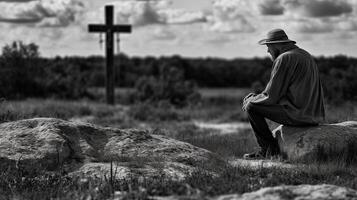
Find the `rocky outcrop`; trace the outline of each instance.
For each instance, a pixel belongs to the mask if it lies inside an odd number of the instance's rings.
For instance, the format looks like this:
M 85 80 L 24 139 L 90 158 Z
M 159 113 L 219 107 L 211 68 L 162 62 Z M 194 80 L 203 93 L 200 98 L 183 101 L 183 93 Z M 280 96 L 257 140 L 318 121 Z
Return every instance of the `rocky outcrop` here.
M 136 174 L 140 174 L 144 176 L 159 175 L 165 175 L 171 178 L 182 178 L 189 174 L 197 167 L 207 163 L 216 164 L 224 163 L 212 153 L 208 151 L 183 142 L 178 141 L 161 135 L 152 135 L 147 132 L 133 129 L 129 130 L 99 127 L 91 124 L 67 121 L 50 118 L 37 118 L 0 124 L 0 159 L 2 164 L 6 163 L 27 170 L 41 169 L 50 170 L 56 170 L 60 169 L 73 174 L 83 174 L 93 176 L 101 176 L 108 175 L 110 171 L 118 178 L 122 178 Z
M 310 185 L 288 186 L 283 186 L 264 188 L 254 192 L 248 193 L 241 195 L 225 195 L 213 199 L 218 200 L 303 200 L 357 200 L 357 191 L 348 188 L 331 185 L 327 185 Z
M 278 160 L 270 159 L 251 160 L 243 159 L 233 159 L 228 161 L 228 163 L 232 165 L 230 166 L 241 168 L 247 168 L 256 170 L 260 170 L 264 168 L 273 169 L 279 168 L 280 169 L 293 169 L 298 167 L 299 166 L 304 166 L 302 165 L 297 165 L 296 163 L 294 164 L 289 163 Z
M 273 131 L 273 135 L 278 139 L 281 153 L 290 160 L 307 161 L 313 161 L 311 160 L 322 161 L 333 160 L 339 162 L 352 162 L 357 161 L 357 122 L 350 122 L 352 121 L 335 124 L 307 127 L 294 127 L 281 125 Z
M 322 184 L 324 185 L 309 185 L 287 186 L 280 186 L 263 188 L 259 190 L 253 192 L 241 194 L 236 194 L 222 195 L 214 197 L 204 197 L 199 195 L 195 196 L 180 196 L 158 197 L 153 197 L 153 199 L 162 200 L 188 200 L 186 199 L 195 200 L 207 199 L 210 200 L 357 200 L 357 191 L 349 188 L 332 185 Z M 120 195 L 118 195 L 113 199 L 117 200 L 122 199 Z

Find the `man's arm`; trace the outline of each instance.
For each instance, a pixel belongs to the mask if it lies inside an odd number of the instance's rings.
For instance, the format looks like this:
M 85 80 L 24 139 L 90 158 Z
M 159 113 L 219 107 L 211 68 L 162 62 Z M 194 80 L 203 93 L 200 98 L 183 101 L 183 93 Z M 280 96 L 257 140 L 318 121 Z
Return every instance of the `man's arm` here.
M 292 55 L 288 54 L 283 54 L 276 59 L 273 64 L 273 68 L 270 79 L 265 89 L 262 93 L 257 95 L 250 99 L 249 103 L 257 104 L 262 105 L 270 105 L 277 104 L 281 97 L 285 95 L 289 86 L 296 64 L 296 59 L 292 59 Z
M 245 98 L 244 96 L 243 102 L 244 102 L 251 98 L 252 97 L 256 96 L 256 94 L 254 93 L 249 93 Z

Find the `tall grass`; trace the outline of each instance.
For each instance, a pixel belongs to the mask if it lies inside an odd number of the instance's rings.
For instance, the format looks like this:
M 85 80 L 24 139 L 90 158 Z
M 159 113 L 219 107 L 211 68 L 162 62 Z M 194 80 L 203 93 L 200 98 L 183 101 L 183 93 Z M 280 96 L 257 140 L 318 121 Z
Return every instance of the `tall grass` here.
M 99 118 L 108 116 L 112 116 L 118 112 L 122 112 L 124 108 L 119 106 L 109 106 L 104 104 L 86 101 L 70 101 L 50 99 L 26 99 L 28 100 L 16 101 L 4 101 L 0 102 L 0 122 L 12 121 L 17 120 L 29 118 L 44 117 L 56 118 L 65 119 L 69 119 L 75 117 L 84 116 L 88 116 L 92 115 Z
M 330 184 L 357 189 L 357 172 L 354 167 L 346 168 L 341 168 L 329 165 L 310 165 L 298 167 L 293 169 L 274 167 L 253 169 L 246 167 L 234 167 L 227 165 L 218 172 L 217 176 L 207 173 L 203 168 L 198 169 L 184 180 L 172 180 L 162 177 L 149 178 L 138 176 L 125 179 L 99 179 L 88 177 L 72 177 L 58 173 L 38 172 L 35 174 L 20 174 L 6 167 L 2 166 L 0 176 L 0 194 L 2 199 L 87 199 L 110 199 L 115 196 L 125 199 L 147 199 L 153 196 L 167 196 L 174 195 L 189 196 L 199 199 L 207 197 L 225 194 L 236 193 L 240 194 L 253 191 L 265 187 L 284 185 L 317 184 Z

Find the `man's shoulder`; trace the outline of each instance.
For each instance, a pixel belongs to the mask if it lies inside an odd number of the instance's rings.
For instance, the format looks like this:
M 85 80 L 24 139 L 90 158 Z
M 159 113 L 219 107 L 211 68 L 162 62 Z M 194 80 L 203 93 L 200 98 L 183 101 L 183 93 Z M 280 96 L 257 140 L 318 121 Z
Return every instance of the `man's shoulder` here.
M 296 49 L 292 49 L 283 53 L 279 56 L 281 60 L 282 59 L 288 59 L 286 58 L 295 59 L 293 58 L 298 59 L 310 59 L 311 57 L 310 52 L 309 54 L 306 50 L 299 48 L 294 48 Z
M 294 51 L 290 50 L 288 51 L 287 51 L 279 55 L 275 61 L 278 62 L 282 62 L 290 60 L 292 58 L 296 57 L 298 55 L 297 52 L 292 52 Z

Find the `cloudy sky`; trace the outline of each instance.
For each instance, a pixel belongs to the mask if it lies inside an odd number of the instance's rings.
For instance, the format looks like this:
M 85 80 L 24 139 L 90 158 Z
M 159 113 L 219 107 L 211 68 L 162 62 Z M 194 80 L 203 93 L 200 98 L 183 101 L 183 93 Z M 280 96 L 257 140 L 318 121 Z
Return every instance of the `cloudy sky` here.
M 87 30 L 88 23 L 104 23 L 104 6 L 111 4 L 115 6 L 115 22 L 123 24 L 133 24 L 133 33 L 121 35 L 121 49 L 130 56 L 142 56 L 151 55 L 156 56 L 177 54 L 188 57 L 222 57 L 226 58 L 243 57 L 266 56 L 266 47 L 257 45 L 257 41 L 265 37 L 267 31 L 274 28 L 284 28 L 291 39 L 296 41 L 299 46 L 309 51 L 314 55 L 330 55 L 343 54 L 357 57 L 357 0 L 157 0 L 146 1 L 126 0 L 0 0 L 0 46 L 15 40 L 21 40 L 27 43 L 34 42 L 40 46 L 42 56 L 71 55 L 103 55 L 104 51 L 99 44 L 99 34 L 89 34 Z

